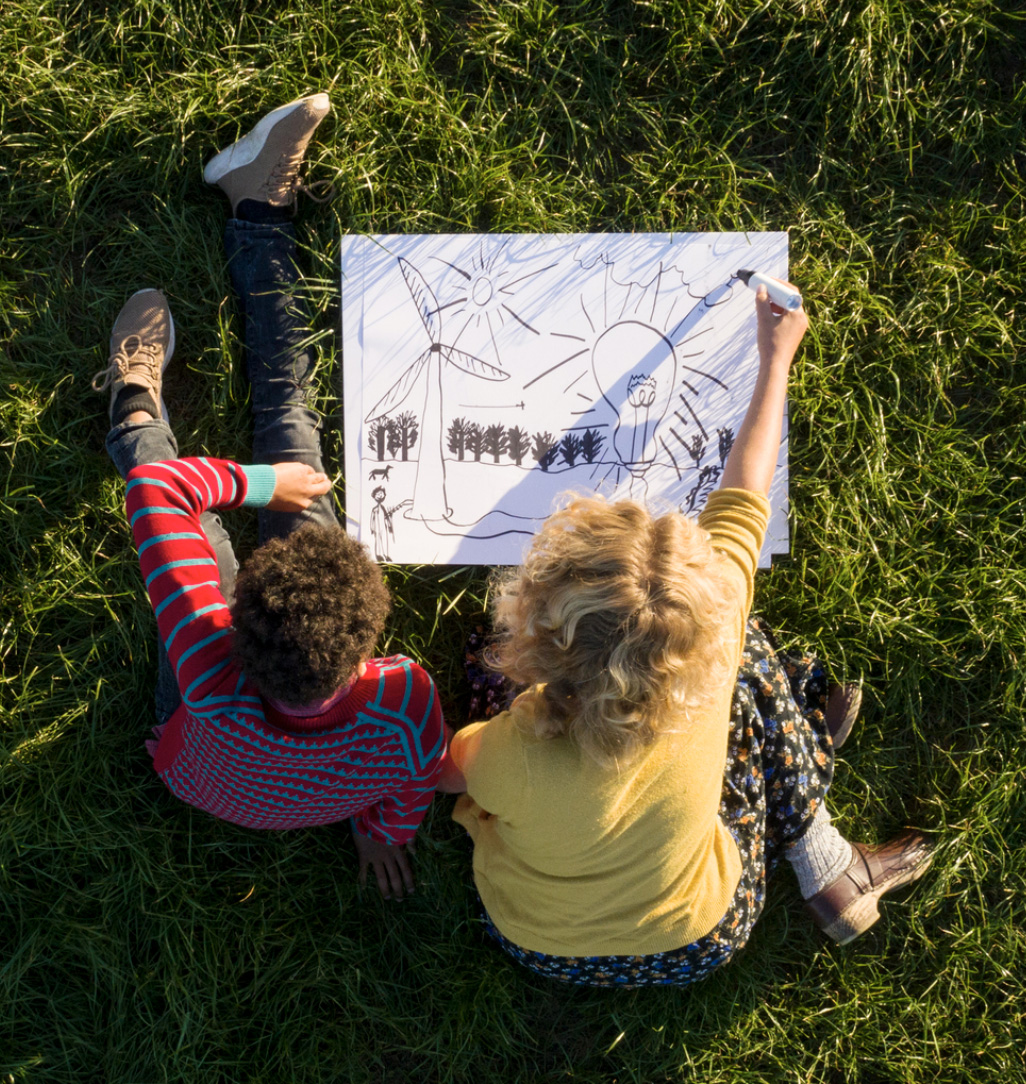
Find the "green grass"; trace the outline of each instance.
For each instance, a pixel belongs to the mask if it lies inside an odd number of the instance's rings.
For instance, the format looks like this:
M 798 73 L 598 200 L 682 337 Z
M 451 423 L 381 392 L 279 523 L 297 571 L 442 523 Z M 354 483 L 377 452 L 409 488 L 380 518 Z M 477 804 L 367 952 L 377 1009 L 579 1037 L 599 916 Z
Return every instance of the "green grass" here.
M 1023 766 L 1026 681 L 1026 356 L 1025 26 L 1010 3 L 688 0 L 547 2 L 141 0 L 135 4 L 5 0 L 0 15 L 0 427 L 3 532 L 0 567 L 0 1081 L 58 1082 L 569 1081 L 844 1082 L 1021 1081 L 1026 1075 L 1026 770 Z M 757 605 L 788 640 L 818 649 L 842 677 L 866 681 L 867 708 L 839 768 L 832 799 L 846 833 L 872 842 L 909 822 L 941 833 L 935 870 L 857 944 L 837 950 L 812 931 L 785 872 L 743 958 L 695 989 L 611 993 L 559 989 L 515 969 L 481 939 L 469 877 L 469 851 L 439 798 L 421 835 L 418 896 L 397 907 L 355 888 L 353 849 L 341 827 L 268 836 L 235 828 L 181 805 L 162 788 L 143 751 L 155 663 L 153 631 L 121 512 L 121 489 L 104 454 L 105 402 L 89 393 L 116 312 L 132 289 L 162 285 L 174 306 L 180 342 L 167 396 L 183 451 L 247 455 L 249 435 L 238 338 L 219 238 L 225 207 L 200 179 L 203 161 L 274 104 L 329 88 L 335 109 L 312 148 L 308 176 L 335 180 L 334 203 L 302 214 L 332 465 L 341 472 L 337 257 L 342 232 L 790 229 L 793 278 L 804 287 L 813 324 L 791 392 L 793 552 L 760 581 Z M 473 570 L 392 568 L 387 575 L 398 600 L 388 640 L 433 668 L 453 717 L 459 717 L 461 630 L 486 599 L 485 578 Z M 251 516 L 230 517 L 242 552 L 253 543 Z

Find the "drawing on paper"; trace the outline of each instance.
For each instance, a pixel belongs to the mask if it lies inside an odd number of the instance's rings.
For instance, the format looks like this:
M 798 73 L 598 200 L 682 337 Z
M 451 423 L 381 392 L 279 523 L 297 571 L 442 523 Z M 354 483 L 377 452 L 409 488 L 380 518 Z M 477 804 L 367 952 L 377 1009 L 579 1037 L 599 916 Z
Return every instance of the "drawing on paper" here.
M 750 395 L 757 365 L 753 295 L 734 277 L 738 266 L 753 266 L 786 277 L 786 234 L 472 236 L 348 238 L 343 248 L 346 430 L 360 435 L 347 443 L 347 499 L 351 531 L 370 540 L 378 560 L 453 563 L 513 563 L 563 490 L 599 491 L 696 514 L 718 482 Z M 772 551 L 786 551 L 786 476 L 777 485 Z M 383 482 L 403 500 L 388 500 Z

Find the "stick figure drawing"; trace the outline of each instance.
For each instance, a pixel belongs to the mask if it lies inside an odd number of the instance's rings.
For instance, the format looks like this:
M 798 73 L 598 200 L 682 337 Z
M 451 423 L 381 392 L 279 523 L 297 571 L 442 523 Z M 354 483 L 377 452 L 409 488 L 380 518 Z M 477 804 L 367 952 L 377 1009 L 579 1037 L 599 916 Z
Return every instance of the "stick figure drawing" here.
M 394 525 L 394 513 L 411 502 L 407 499 L 390 508 L 386 508 L 384 502 L 387 493 L 383 487 L 379 486 L 373 490 L 371 496 L 375 503 L 371 513 L 371 532 L 374 545 L 375 559 L 380 562 L 391 562 L 390 549 L 390 542 L 395 540 Z

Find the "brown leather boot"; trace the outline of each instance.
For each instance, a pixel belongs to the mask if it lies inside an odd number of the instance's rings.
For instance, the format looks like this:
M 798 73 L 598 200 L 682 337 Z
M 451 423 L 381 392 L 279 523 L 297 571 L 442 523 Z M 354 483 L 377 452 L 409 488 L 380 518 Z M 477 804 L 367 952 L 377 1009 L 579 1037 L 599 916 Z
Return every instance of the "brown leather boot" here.
M 859 686 L 851 684 L 834 685 L 830 690 L 824 714 L 825 722 L 831 737 L 834 750 L 840 749 L 850 733 L 857 719 L 862 700 L 862 691 Z
M 925 873 L 931 863 L 934 844 L 925 834 L 913 829 L 907 829 L 886 844 L 874 847 L 852 842 L 852 860 L 848 869 L 831 883 L 806 901 L 806 907 L 814 922 L 839 944 L 847 944 L 870 928 L 880 917 L 878 903 L 883 895 L 915 881 Z

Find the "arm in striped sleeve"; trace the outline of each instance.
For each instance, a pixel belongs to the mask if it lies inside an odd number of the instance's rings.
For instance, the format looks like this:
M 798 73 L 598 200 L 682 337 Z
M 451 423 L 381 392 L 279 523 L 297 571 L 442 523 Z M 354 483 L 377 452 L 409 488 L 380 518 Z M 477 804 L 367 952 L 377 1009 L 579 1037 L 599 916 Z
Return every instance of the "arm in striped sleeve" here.
M 243 505 L 264 506 L 270 501 L 274 487 L 274 467 L 242 467 L 225 459 L 187 458 L 138 466 L 127 477 L 126 509 L 139 557 L 143 579 L 187 710 L 193 716 L 215 715 L 234 705 L 258 700 L 230 656 L 231 622 L 226 602 L 221 594 L 214 551 L 203 531 L 199 518 L 206 511 Z
M 425 670 L 411 663 L 407 674 L 410 690 L 410 697 L 404 713 L 406 717 L 405 738 L 408 751 L 409 779 L 394 792 L 352 818 L 360 833 L 382 843 L 399 846 L 412 840 L 434 796 L 447 750 L 444 720 L 434 682 Z

